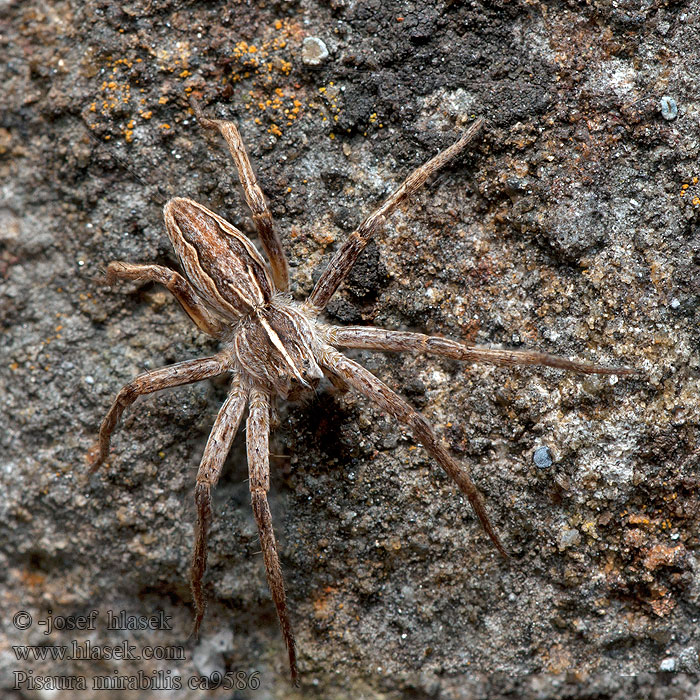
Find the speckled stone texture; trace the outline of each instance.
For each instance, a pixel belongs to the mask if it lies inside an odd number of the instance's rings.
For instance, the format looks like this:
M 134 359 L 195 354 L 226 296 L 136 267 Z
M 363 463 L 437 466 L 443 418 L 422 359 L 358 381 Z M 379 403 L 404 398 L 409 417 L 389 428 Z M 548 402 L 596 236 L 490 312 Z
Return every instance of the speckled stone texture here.
M 698 485 L 700 237 L 700 4 L 655 0 L 404 2 L 371 0 L 211 2 L 9 1 L 0 4 L 3 101 L 0 117 L 0 475 L 0 684 L 3 698 L 149 697 L 179 678 L 171 698 L 691 698 L 699 693 Z M 353 355 L 423 411 L 482 488 L 512 560 L 500 559 L 455 488 L 402 428 L 361 399 L 324 388 L 301 404 L 282 407 L 273 445 L 271 504 L 299 649 L 301 689 L 291 689 L 281 635 L 266 584 L 249 499 L 242 434 L 217 489 L 207 585 L 211 601 L 200 641 L 189 638 L 192 612 L 187 575 L 192 541 L 194 476 L 211 424 L 226 391 L 225 381 L 207 382 L 139 399 L 116 432 L 109 464 L 88 480 L 83 458 L 113 397 L 122 384 L 146 369 L 215 352 L 163 288 L 130 282 L 106 289 L 99 281 L 110 260 L 175 265 L 160 214 L 168 196 L 190 196 L 252 233 L 234 169 L 220 140 L 196 126 L 183 96 L 199 94 L 209 115 L 236 118 L 289 253 L 295 298 L 304 298 L 338 243 L 414 168 L 448 145 L 477 114 L 488 120 L 483 139 L 402 208 L 367 251 L 328 309 L 328 321 L 417 330 L 483 344 L 522 347 L 640 368 L 645 379 L 582 377 L 545 369 L 508 370 L 421 357 L 358 353 Z M 140 681 L 142 690 L 48 692 L 35 687 L 41 676 Z M 69 645 L 90 640 L 103 658 L 19 661 L 12 645 Z M 94 630 L 51 631 L 39 624 L 51 609 L 56 616 L 98 614 Z M 162 616 L 153 629 L 107 630 L 107 612 Z M 313 66 L 301 60 L 305 38 L 323 41 L 329 56 Z M 229 673 L 230 689 L 197 690 L 199 673 Z M 106 658 L 103 646 L 132 644 L 128 659 Z M 145 659 L 151 646 L 175 658 Z

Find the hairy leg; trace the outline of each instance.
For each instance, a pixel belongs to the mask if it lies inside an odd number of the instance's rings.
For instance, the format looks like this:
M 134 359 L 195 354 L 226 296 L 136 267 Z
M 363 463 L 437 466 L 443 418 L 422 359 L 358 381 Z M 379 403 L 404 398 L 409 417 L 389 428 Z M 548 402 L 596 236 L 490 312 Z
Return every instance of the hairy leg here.
M 491 523 L 485 508 L 483 497 L 471 479 L 466 469 L 453 458 L 443 444 L 436 437 L 426 419 L 403 399 L 363 367 L 328 346 L 321 365 L 375 403 L 382 409 L 410 428 L 416 441 L 422 444 L 429 453 L 455 482 L 470 502 L 482 526 L 501 554 L 508 558 L 506 550 Z
M 437 355 L 468 362 L 484 362 L 504 366 L 530 365 L 552 367 L 587 374 L 638 375 L 638 370 L 624 367 L 606 367 L 584 361 L 572 360 L 562 357 L 534 351 L 503 350 L 467 345 L 450 339 L 416 333 L 358 326 L 330 327 L 327 331 L 327 342 L 334 346 L 398 352 L 406 351 Z
M 123 262 L 111 262 L 107 268 L 106 283 L 111 286 L 116 279 L 139 280 L 155 282 L 164 286 L 170 291 L 190 317 L 201 330 L 214 337 L 218 337 L 223 327 L 221 321 L 214 316 L 201 301 L 196 292 L 189 282 L 176 271 L 163 266 L 148 264 L 131 264 Z
M 375 234 L 382 229 L 388 217 L 400 203 L 415 193 L 433 173 L 442 168 L 460 153 L 476 135 L 484 123 L 483 119 L 478 119 L 467 130 L 459 140 L 411 173 L 399 188 L 392 193 L 381 206 L 366 218 L 335 254 L 328 266 L 319 279 L 307 301 L 309 305 L 318 311 L 323 310 L 338 287 L 346 277 L 360 253 Z
M 98 441 L 90 450 L 86 458 L 90 472 L 94 472 L 104 461 L 108 454 L 111 435 L 123 411 L 141 395 L 180 385 L 192 383 L 224 373 L 227 369 L 225 358 L 218 356 L 213 357 L 190 360 L 142 374 L 121 389 L 104 419 L 100 428 Z
M 207 540 L 212 519 L 211 496 L 211 489 L 218 481 L 227 456 L 236 434 L 247 403 L 248 393 L 241 386 L 239 377 L 234 377 L 229 395 L 218 414 L 207 442 L 197 475 L 195 490 L 195 501 L 197 512 L 197 521 L 195 529 L 195 545 L 190 573 L 191 587 L 196 612 L 193 630 L 193 635 L 197 636 L 205 612 L 206 602 L 202 587 L 202 583 L 207 564 Z
M 200 125 L 207 129 L 217 129 L 225 139 L 235 163 L 247 203 L 252 213 L 257 232 L 270 263 L 274 282 L 278 290 L 285 291 L 288 286 L 288 264 L 279 237 L 274 228 L 272 218 L 261 189 L 258 184 L 238 129 L 233 122 L 206 118 L 196 100 L 190 96 L 190 104 Z
M 292 680 L 296 683 L 297 675 L 295 643 L 287 609 L 284 582 L 280 565 L 267 497 L 269 486 L 269 429 L 270 407 L 269 396 L 261 390 L 253 389 L 250 396 L 249 414 L 247 422 L 247 449 L 252 507 L 258 528 L 268 584 L 277 612 L 282 632 L 288 652 Z

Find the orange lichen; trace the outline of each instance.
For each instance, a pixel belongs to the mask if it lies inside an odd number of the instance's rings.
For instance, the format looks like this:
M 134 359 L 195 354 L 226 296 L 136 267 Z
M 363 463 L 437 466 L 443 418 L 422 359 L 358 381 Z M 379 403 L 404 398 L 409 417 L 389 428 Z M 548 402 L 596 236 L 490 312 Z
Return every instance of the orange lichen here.
M 683 545 L 671 546 L 664 544 L 656 544 L 647 551 L 644 562 L 645 569 L 653 570 L 663 566 L 670 567 L 678 566 L 682 559 L 685 553 L 685 549 Z
M 299 83 L 290 84 L 287 79 L 293 71 L 293 50 L 300 45 L 307 32 L 297 19 L 276 19 L 271 25 L 261 27 L 254 40 L 237 42 L 228 53 L 225 71 L 218 76 L 229 95 L 231 85 L 246 80 L 250 81 L 249 98 L 243 107 L 250 112 L 254 122 L 276 137 L 281 136 L 284 128 L 307 116 L 328 124 L 340 123 L 342 91 L 333 82 L 317 87 L 321 101 L 310 99 Z M 173 46 L 164 46 L 151 50 L 147 59 L 161 71 L 169 75 L 158 96 L 148 96 L 148 91 L 137 84 L 132 88 L 132 83 L 139 80 L 140 75 L 131 70 L 134 65 L 143 62 L 143 57 L 126 56 L 118 57 L 108 56 L 104 59 L 109 78 L 101 83 L 99 99 L 90 104 L 88 111 L 108 116 L 118 107 L 123 111 L 125 105 L 133 105 L 134 113 L 147 120 L 158 113 L 158 106 L 171 103 L 175 97 L 183 94 L 200 94 L 205 84 L 204 77 L 192 71 L 189 62 L 194 49 L 189 40 L 180 40 Z M 118 129 L 128 143 L 139 133 L 132 125 L 123 125 Z M 377 114 L 373 113 L 367 126 L 382 128 L 383 124 L 377 124 Z M 132 100 L 132 90 L 140 93 L 137 101 Z M 329 138 L 335 138 L 338 128 Z M 170 128 L 160 124 L 159 129 Z
M 684 197 L 689 194 L 690 203 L 695 207 L 700 206 L 700 188 L 697 187 L 699 180 L 698 176 L 693 176 L 689 182 L 682 183 L 679 195 L 680 197 Z

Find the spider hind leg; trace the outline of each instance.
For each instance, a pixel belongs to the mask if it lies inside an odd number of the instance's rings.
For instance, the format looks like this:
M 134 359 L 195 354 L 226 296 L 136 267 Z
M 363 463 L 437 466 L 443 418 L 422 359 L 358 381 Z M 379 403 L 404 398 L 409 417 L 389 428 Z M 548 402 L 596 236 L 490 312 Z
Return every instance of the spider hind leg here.
M 252 217 L 260 240 L 269 260 L 274 282 L 278 290 L 285 291 L 288 286 L 288 263 L 279 237 L 273 225 L 273 220 L 264 196 L 258 184 L 243 142 L 237 127 L 232 121 L 213 119 L 205 117 L 197 101 L 190 96 L 190 104 L 200 125 L 204 128 L 218 130 L 225 140 L 237 169 L 239 180 L 243 188 L 245 199 L 252 213 Z
M 328 346 L 324 358 L 324 367 L 331 373 L 338 375 L 351 387 L 368 398 L 411 430 L 416 441 L 420 443 L 452 479 L 469 501 L 484 530 L 502 555 L 508 559 L 508 554 L 493 526 L 487 513 L 483 497 L 471 478 L 467 470 L 452 457 L 442 442 L 438 440 L 427 420 L 404 400 L 366 369 Z
M 195 382 L 224 373 L 227 369 L 225 359 L 219 356 L 185 361 L 140 375 L 121 389 L 101 424 L 97 443 L 89 451 L 86 458 L 90 473 L 95 472 L 108 456 L 111 436 L 124 410 L 134 402 L 138 396 L 168 388 Z
M 609 367 L 579 360 L 571 360 L 565 357 L 529 350 L 510 350 L 470 345 L 446 338 L 405 331 L 395 331 L 372 327 L 358 326 L 335 326 L 328 329 L 327 334 L 328 342 L 333 346 L 395 352 L 412 352 L 440 356 L 461 361 L 477 363 L 488 363 L 500 366 L 530 366 L 549 367 L 566 370 L 582 374 L 621 375 L 640 375 L 638 370 L 626 367 Z
M 206 445 L 198 471 L 195 489 L 195 502 L 197 514 L 197 520 L 195 528 L 195 542 L 190 573 L 190 580 L 195 612 L 195 618 L 193 626 L 193 636 L 197 636 L 205 612 L 206 602 L 202 583 L 207 564 L 207 541 L 212 520 L 211 489 L 217 483 L 241 421 L 247 402 L 247 393 L 241 389 L 237 376 L 235 377 L 228 398 L 219 411 Z
M 268 585 L 275 605 L 283 636 L 287 648 L 292 681 L 297 684 L 297 674 L 295 642 L 287 608 L 285 589 L 267 497 L 269 486 L 269 438 L 270 400 L 268 394 L 255 388 L 251 393 L 247 426 L 247 450 L 252 506 L 258 529 Z

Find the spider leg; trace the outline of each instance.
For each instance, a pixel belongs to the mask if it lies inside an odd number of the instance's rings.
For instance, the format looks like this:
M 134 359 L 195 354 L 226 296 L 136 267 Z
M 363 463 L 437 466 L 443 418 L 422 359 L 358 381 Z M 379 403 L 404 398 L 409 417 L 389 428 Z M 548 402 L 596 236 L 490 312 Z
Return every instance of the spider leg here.
M 414 194 L 432 174 L 443 167 L 459 154 L 473 139 L 482 127 L 484 120 L 479 118 L 465 132 L 460 139 L 411 173 L 399 188 L 388 197 L 381 206 L 368 216 L 350 236 L 336 253 L 317 282 L 306 303 L 317 311 L 323 310 L 334 293 L 350 271 L 360 253 L 375 234 L 382 229 L 388 217 L 400 203 Z
M 362 366 L 327 346 L 321 363 L 328 371 L 338 376 L 354 389 L 377 404 L 385 411 L 410 428 L 417 442 L 421 444 L 455 482 L 470 502 L 482 526 L 502 556 L 509 557 L 488 516 L 484 503 L 483 497 L 470 477 L 468 471 L 452 457 L 442 442 L 438 440 L 427 420 L 404 400 Z
M 437 355 L 468 362 L 484 362 L 502 366 L 534 365 L 552 367 L 587 374 L 638 375 L 638 370 L 625 367 L 606 367 L 591 363 L 534 351 L 506 350 L 467 345 L 450 339 L 410 332 L 384 330 L 386 329 L 358 326 L 330 327 L 327 331 L 328 343 L 334 346 L 396 352 L 406 351 Z
M 200 125 L 207 129 L 217 129 L 225 139 L 236 166 L 246 201 L 251 211 L 258 235 L 270 262 L 273 279 L 278 290 L 285 291 L 288 286 L 288 263 L 279 237 L 273 226 L 273 220 L 261 189 L 258 184 L 239 131 L 233 122 L 206 118 L 196 100 L 191 96 L 189 102 Z
M 253 389 L 250 396 L 249 413 L 247 421 L 247 452 L 252 506 L 258 529 L 268 584 L 277 612 L 288 654 L 292 681 L 296 683 L 297 675 L 295 643 L 287 608 L 283 577 L 279 561 L 267 496 L 269 488 L 269 430 L 270 402 L 268 394 L 258 389 Z
M 235 376 L 228 397 L 218 414 L 207 442 L 197 475 L 195 491 L 195 501 L 197 512 L 197 521 L 195 531 L 195 544 L 190 573 L 191 587 L 196 613 L 192 633 L 197 636 L 205 612 L 206 602 L 202 587 L 202 583 L 207 564 L 207 540 L 212 519 L 211 496 L 211 488 L 215 486 L 218 480 L 246 407 L 248 394 L 241 386 L 240 378 Z
M 195 382 L 224 373 L 228 369 L 225 357 L 214 356 L 182 362 L 142 374 L 121 389 L 101 424 L 98 441 L 88 452 L 86 459 L 90 473 L 94 472 L 108 456 L 111 435 L 123 411 L 136 400 L 138 396 L 151 393 L 163 389 Z
M 211 313 L 199 298 L 195 290 L 185 278 L 177 272 L 167 267 L 149 264 L 133 264 L 122 262 L 111 262 L 107 268 L 106 284 L 112 285 L 116 279 L 139 280 L 155 282 L 164 286 L 170 291 L 190 317 L 201 330 L 214 337 L 218 337 L 223 327 L 222 322 Z

